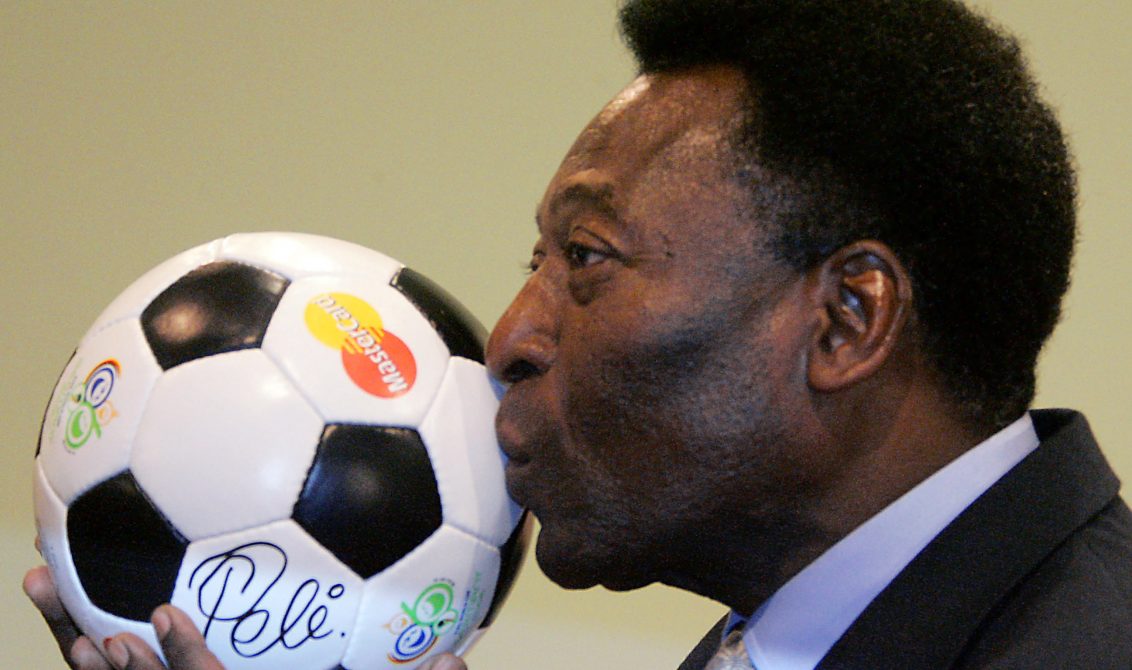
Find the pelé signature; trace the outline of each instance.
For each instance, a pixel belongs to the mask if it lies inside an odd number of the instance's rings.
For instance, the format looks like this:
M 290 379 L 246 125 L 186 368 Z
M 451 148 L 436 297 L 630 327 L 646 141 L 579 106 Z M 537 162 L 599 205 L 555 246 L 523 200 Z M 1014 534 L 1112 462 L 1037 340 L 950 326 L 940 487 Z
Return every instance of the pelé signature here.
M 191 573 L 188 584 L 190 589 L 197 588 L 197 607 L 207 620 L 203 632 L 206 640 L 214 623 L 232 623 L 229 639 L 233 650 L 242 657 L 253 658 L 261 655 L 278 646 L 288 649 L 294 649 L 309 641 L 326 638 L 336 632 L 327 625 L 329 600 L 339 599 L 345 591 L 344 585 L 334 584 L 324 591 L 318 579 L 308 578 L 301 582 L 289 599 L 276 597 L 272 592 L 280 583 L 288 566 L 288 556 L 280 546 L 266 542 L 252 542 L 206 558 Z M 275 611 L 264 604 L 270 593 Z M 277 607 L 285 602 L 286 606 L 280 613 Z

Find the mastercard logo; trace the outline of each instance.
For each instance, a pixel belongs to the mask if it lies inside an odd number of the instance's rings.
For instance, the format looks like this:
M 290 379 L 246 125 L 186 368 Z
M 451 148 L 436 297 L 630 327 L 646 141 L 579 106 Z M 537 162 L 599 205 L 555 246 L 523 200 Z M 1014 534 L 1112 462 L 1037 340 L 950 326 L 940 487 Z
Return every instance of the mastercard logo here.
M 377 397 L 391 399 L 409 392 L 415 382 L 417 371 L 416 360 L 407 345 L 395 335 L 385 329 L 379 312 L 361 298 L 340 292 L 318 295 L 307 304 L 304 317 L 308 329 L 314 337 L 327 346 L 341 352 L 342 365 L 349 378 L 362 390 Z

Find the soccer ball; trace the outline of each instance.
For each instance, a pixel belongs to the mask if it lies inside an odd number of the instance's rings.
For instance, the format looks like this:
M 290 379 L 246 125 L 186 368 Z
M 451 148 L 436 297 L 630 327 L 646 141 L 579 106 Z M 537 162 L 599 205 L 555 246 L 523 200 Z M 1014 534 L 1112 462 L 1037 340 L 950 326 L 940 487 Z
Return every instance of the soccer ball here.
M 122 631 L 134 632 L 158 649 L 149 617 L 154 607 L 169 601 L 192 616 L 212 650 L 230 670 L 411 668 L 440 651 L 463 652 L 486 629 L 512 584 L 527 543 L 530 519 L 507 495 L 492 423 L 499 395 L 483 365 L 484 329 L 440 287 L 385 255 L 340 240 L 290 233 L 235 234 L 177 255 L 136 281 L 101 314 L 65 367 L 46 411 L 36 456 L 35 510 L 42 551 L 66 607 L 85 634 L 98 641 Z

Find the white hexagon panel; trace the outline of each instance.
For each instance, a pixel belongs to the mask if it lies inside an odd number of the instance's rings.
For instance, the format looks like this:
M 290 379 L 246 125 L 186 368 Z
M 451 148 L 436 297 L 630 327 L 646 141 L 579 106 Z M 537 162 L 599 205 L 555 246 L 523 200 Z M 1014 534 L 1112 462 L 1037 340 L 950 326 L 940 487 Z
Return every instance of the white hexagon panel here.
M 328 670 L 336 668 L 356 628 L 355 616 L 362 597 L 362 581 L 294 523 L 288 520 L 241 532 L 198 541 L 189 545 L 171 603 L 185 610 L 204 634 L 207 642 L 228 670 L 275 668 L 301 668 L 305 670 Z
M 170 369 L 157 382 L 138 430 L 129 466 L 140 485 L 172 523 L 189 540 L 245 529 L 288 517 L 307 474 L 321 434 L 323 421 L 282 373 L 258 348 L 200 358 Z
M 463 358 L 452 358 L 446 375 L 429 412 L 418 429 L 432 456 L 445 522 L 472 534 L 496 546 L 502 545 L 516 526 L 522 510 L 506 493 L 504 476 L 505 458 L 495 439 L 494 417 L 498 404 L 497 392 L 484 366 Z
M 293 282 L 283 296 L 263 340 L 263 350 L 275 360 L 328 422 L 354 422 L 413 427 L 423 418 L 445 373 L 448 351 L 440 337 L 414 305 L 393 287 L 370 276 L 311 277 Z
M 464 532 L 449 526 L 443 526 L 423 543 L 391 567 L 366 582 L 355 633 L 342 663 L 347 670 L 389 670 L 415 667 L 428 656 L 459 649 L 472 637 L 490 607 L 499 568 L 499 553 L 495 548 Z
M 147 403 L 149 394 L 161 372 L 148 349 L 137 321 L 130 319 L 115 324 L 91 336 L 71 359 L 59 380 L 46 413 L 39 448 L 39 459 L 56 494 L 67 504 L 89 487 L 124 469 L 128 462 L 131 444 Z
M 269 233 L 244 233 L 231 235 L 223 240 L 219 254 L 222 258 L 242 261 L 267 268 L 280 273 L 292 280 L 315 275 L 365 274 L 378 283 L 387 284 L 402 267 L 401 263 L 381 253 L 349 242 L 310 234 L 273 232 Z

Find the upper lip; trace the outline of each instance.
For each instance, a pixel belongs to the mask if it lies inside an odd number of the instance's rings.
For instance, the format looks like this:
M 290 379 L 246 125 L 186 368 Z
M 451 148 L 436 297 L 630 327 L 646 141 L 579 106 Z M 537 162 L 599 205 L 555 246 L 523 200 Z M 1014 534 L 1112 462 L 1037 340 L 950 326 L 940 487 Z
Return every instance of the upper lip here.
M 529 503 L 524 486 L 522 482 L 523 473 L 527 472 L 527 466 L 530 460 L 529 455 L 524 451 L 515 449 L 512 443 L 508 443 L 505 439 L 500 439 L 501 448 L 507 459 L 504 472 L 506 487 L 509 495 L 520 505 L 524 507 L 529 507 Z
M 521 445 L 521 441 L 517 434 L 518 430 L 514 423 L 501 420 L 498 420 L 496 426 L 497 438 L 502 451 L 510 462 L 520 465 L 529 462 L 530 458 L 529 454 Z
M 517 403 L 514 385 L 507 385 L 505 393 L 501 396 L 495 419 L 495 428 L 497 440 L 502 451 L 509 460 L 519 464 L 529 462 L 529 452 L 524 446 L 523 431 L 523 417 L 524 413 Z

